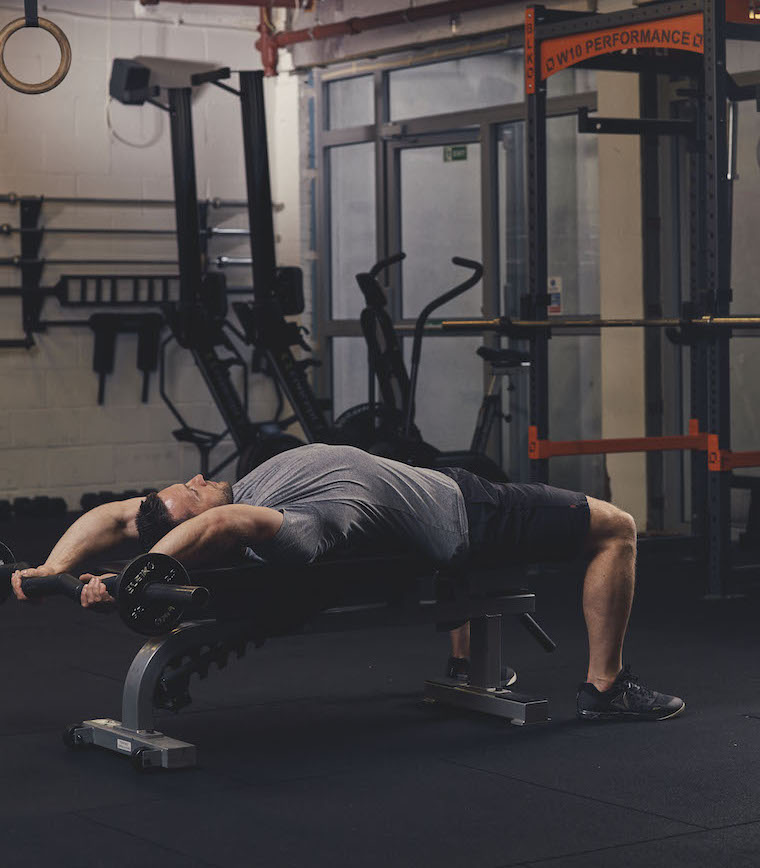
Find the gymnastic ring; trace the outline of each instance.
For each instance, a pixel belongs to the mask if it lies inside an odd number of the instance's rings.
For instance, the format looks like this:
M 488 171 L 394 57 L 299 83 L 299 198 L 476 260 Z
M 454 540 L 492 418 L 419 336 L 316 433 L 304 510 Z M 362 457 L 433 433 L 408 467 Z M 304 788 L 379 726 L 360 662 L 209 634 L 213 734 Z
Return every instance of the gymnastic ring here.
M 4 55 L 6 44 L 11 35 L 26 26 L 26 18 L 20 18 L 11 22 L 0 30 L 0 78 L 10 87 L 19 92 L 26 94 L 38 94 L 46 92 L 54 88 L 61 83 L 68 73 L 71 63 L 71 49 L 70 44 L 64 32 L 55 24 L 47 19 L 40 17 L 38 21 L 39 27 L 51 34 L 58 43 L 61 53 L 61 59 L 57 70 L 50 78 L 38 83 L 28 83 L 20 81 L 9 71 L 6 65 Z

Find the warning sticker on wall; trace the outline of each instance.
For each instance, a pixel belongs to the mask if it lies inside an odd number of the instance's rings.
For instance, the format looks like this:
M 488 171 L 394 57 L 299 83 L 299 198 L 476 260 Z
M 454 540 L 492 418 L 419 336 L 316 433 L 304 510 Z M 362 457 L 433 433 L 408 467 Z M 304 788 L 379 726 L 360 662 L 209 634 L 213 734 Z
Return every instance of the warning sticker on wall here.
M 556 315 L 562 313 L 562 277 L 550 277 L 548 280 L 548 293 L 550 301 L 547 309 L 547 313 Z

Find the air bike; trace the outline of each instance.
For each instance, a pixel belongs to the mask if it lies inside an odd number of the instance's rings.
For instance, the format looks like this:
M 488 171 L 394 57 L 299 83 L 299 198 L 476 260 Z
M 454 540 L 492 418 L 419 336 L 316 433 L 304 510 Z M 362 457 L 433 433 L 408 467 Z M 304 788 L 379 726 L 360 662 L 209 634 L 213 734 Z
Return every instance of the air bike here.
M 482 400 L 469 450 L 441 451 L 424 440 L 415 422 L 417 392 L 424 334 L 435 311 L 474 287 L 482 279 L 483 267 L 479 262 L 459 257 L 452 258 L 453 264 L 473 271 L 468 278 L 430 301 L 419 314 L 414 325 L 410 372 L 406 367 L 399 332 L 388 311 L 388 298 L 378 279 L 382 272 L 401 262 L 406 257 L 403 252 L 376 263 L 369 272 L 357 274 L 356 279 L 367 304 L 359 317 L 368 352 L 368 402 L 345 411 L 334 423 L 348 441 L 373 453 L 427 467 L 461 467 L 493 481 L 508 481 L 501 467 L 485 454 L 494 423 L 499 419 L 509 420 L 510 416 L 501 413 L 500 383 L 502 377 L 517 369 L 530 366 L 530 355 L 509 349 L 478 348 L 477 352 L 491 367 L 490 385 Z M 375 385 L 377 381 L 381 400 L 376 400 Z

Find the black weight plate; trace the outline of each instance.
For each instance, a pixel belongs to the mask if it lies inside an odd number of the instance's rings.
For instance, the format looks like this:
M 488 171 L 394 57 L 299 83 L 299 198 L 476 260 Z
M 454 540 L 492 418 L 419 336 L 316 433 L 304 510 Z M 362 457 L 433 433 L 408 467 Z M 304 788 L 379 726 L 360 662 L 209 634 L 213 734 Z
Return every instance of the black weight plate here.
M 395 442 L 400 440 L 405 421 L 403 413 L 382 403 L 371 404 L 365 403 L 347 409 L 335 420 L 334 427 L 337 442 L 368 450 L 376 443 L 382 441 Z M 413 425 L 410 440 L 421 441 L 420 431 Z
M 6 599 L 10 596 L 11 590 L 10 580 L 11 576 L 11 572 L 8 566 L 16 563 L 14 556 L 9 548 L 0 542 L 0 604 L 4 603 Z
M 155 582 L 166 584 L 185 585 L 190 584 L 188 575 L 182 564 L 168 555 L 156 553 L 148 553 L 137 557 L 125 568 L 120 577 L 116 594 L 118 607 L 121 618 L 131 629 L 143 635 L 153 636 L 169 632 L 181 622 L 184 613 L 182 608 L 173 603 L 162 601 L 144 601 L 142 592 L 147 584 Z
M 16 561 L 11 551 L 7 546 L 0 542 L 0 565 L 8 564 L 12 564 L 16 562 Z

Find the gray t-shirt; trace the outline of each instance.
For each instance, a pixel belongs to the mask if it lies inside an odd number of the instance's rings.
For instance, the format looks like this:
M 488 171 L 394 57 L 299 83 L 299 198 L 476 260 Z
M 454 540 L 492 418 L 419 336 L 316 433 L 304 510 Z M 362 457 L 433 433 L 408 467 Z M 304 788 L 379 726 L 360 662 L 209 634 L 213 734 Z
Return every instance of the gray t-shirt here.
M 434 470 L 415 468 L 400 462 L 372 455 L 354 447 L 310 444 L 277 455 L 255 468 L 233 486 L 233 502 L 273 508 L 283 513 L 284 521 L 274 538 L 247 552 L 268 561 L 301 564 L 309 563 L 333 550 L 355 550 L 381 552 L 404 550 L 415 552 L 443 566 L 466 555 L 468 547 L 468 524 L 462 492 L 452 479 Z

